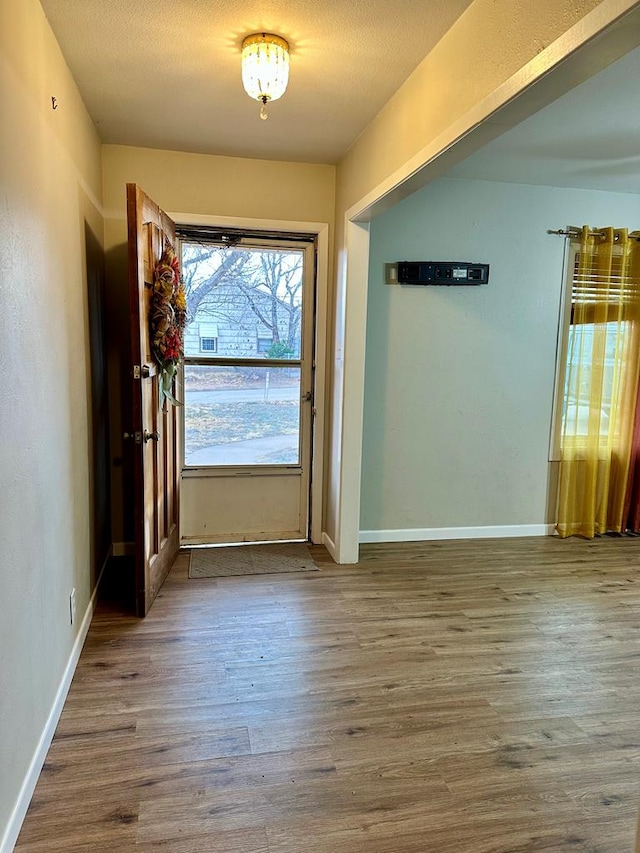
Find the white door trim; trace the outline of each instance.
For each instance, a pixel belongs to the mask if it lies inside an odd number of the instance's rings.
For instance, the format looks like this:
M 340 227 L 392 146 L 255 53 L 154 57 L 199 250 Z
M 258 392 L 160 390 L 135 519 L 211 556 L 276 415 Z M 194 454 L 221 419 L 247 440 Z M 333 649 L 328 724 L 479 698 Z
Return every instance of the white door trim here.
M 301 232 L 317 235 L 316 304 L 315 337 L 314 406 L 317 412 L 314 422 L 312 446 L 310 536 L 314 544 L 322 544 L 323 509 L 324 437 L 327 320 L 328 312 L 329 230 L 329 225 L 325 223 L 285 220 L 245 218 L 172 212 L 168 214 L 178 225 L 198 225 L 235 228 L 251 231 L 268 231 Z
M 337 293 L 337 310 L 343 309 L 344 335 L 339 335 L 335 355 L 334 412 L 340 415 L 339 432 L 334 427 L 334 440 L 338 439 L 338 449 L 340 453 L 339 490 L 336 503 L 335 551 L 329 549 L 334 559 L 341 564 L 357 562 L 359 550 L 360 498 L 364 400 L 366 325 L 369 267 L 369 223 L 356 223 L 345 218 L 345 236 L 346 250 L 344 262 L 338 272 Z

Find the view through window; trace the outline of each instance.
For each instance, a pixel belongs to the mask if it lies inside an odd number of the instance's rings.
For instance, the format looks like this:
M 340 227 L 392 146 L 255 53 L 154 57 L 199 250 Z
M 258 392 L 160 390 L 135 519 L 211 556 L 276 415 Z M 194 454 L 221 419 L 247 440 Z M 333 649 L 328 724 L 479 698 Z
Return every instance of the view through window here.
M 610 322 L 597 325 L 593 323 L 572 324 L 569 328 L 567 364 L 563 411 L 563 431 L 578 436 L 588 435 L 590 418 L 597 421 L 599 435 L 608 435 L 612 400 L 619 383 L 620 360 L 618 352 L 625 347 L 629 324 L 625 323 Z M 594 369 L 601 372 L 601 405 L 596 411 L 589 403 Z M 603 359 L 594 358 L 595 345 L 603 347 Z M 600 340 L 595 339 L 598 330 Z
M 185 465 L 190 466 L 298 465 L 299 459 L 303 250 L 221 245 L 184 241 L 182 245 L 182 267 L 185 284 L 189 322 L 185 334 L 184 394 L 185 436 Z

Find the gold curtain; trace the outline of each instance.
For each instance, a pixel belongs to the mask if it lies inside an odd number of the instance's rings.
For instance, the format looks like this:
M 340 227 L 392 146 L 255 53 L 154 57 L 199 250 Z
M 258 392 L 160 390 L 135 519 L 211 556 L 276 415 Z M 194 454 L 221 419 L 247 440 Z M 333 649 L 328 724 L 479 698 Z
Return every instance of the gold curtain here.
M 560 536 L 582 535 L 589 538 L 610 531 L 622 532 L 640 366 L 640 243 L 624 229 L 592 229 L 584 227 L 581 234 L 572 285 L 572 299 L 562 423 L 558 518 L 557 530 Z

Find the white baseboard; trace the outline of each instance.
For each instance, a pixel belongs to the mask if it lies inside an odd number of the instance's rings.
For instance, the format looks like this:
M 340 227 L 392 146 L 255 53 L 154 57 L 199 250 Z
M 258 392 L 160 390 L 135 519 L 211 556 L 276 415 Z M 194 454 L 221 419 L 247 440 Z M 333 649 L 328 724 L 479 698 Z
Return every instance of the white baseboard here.
M 131 556 L 135 556 L 135 542 L 113 542 L 113 556 L 116 557 Z
M 93 615 L 98 591 L 104 570 L 103 566 L 88 605 L 73 646 L 51 709 L 28 769 L 6 828 L 0 842 L 0 853 L 11 853 L 16 843 L 42 768 L 55 733 L 73 677 Z
M 325 531 L 322 534 L 322 543 L 326 548 L 336 563 L 338 562 L 337 557 L 337 549 L 335 544 L 329 535 Z
M 360 543 L 373 543 L 468 539 L 495 538 L 526 537 L 554 535 L 554 525 L 548 524 L 530 524 L 528 525 L 513 525 L 411 529 L 361 530 L 359 537 Z

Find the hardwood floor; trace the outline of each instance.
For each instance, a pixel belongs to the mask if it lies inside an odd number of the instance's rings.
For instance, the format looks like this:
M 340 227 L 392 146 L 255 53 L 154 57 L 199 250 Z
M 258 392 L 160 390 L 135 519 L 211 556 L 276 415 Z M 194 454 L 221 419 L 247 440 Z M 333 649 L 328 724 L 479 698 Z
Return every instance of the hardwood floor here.
M 180 556 L 149 616 L 142 622 L 102 605 L 95 616 L 60 723 L 17 845 L 17 853 L 104 853 L 534 853 L 625 853 L 632 850 L 640 786 L 640 538 L 606 538 L 592 542 L 545 538 L 366 546 L 356 567 L 335 567 L 322 548 L 313 551 L 321 572 L 189 581 L 186 555 Z

